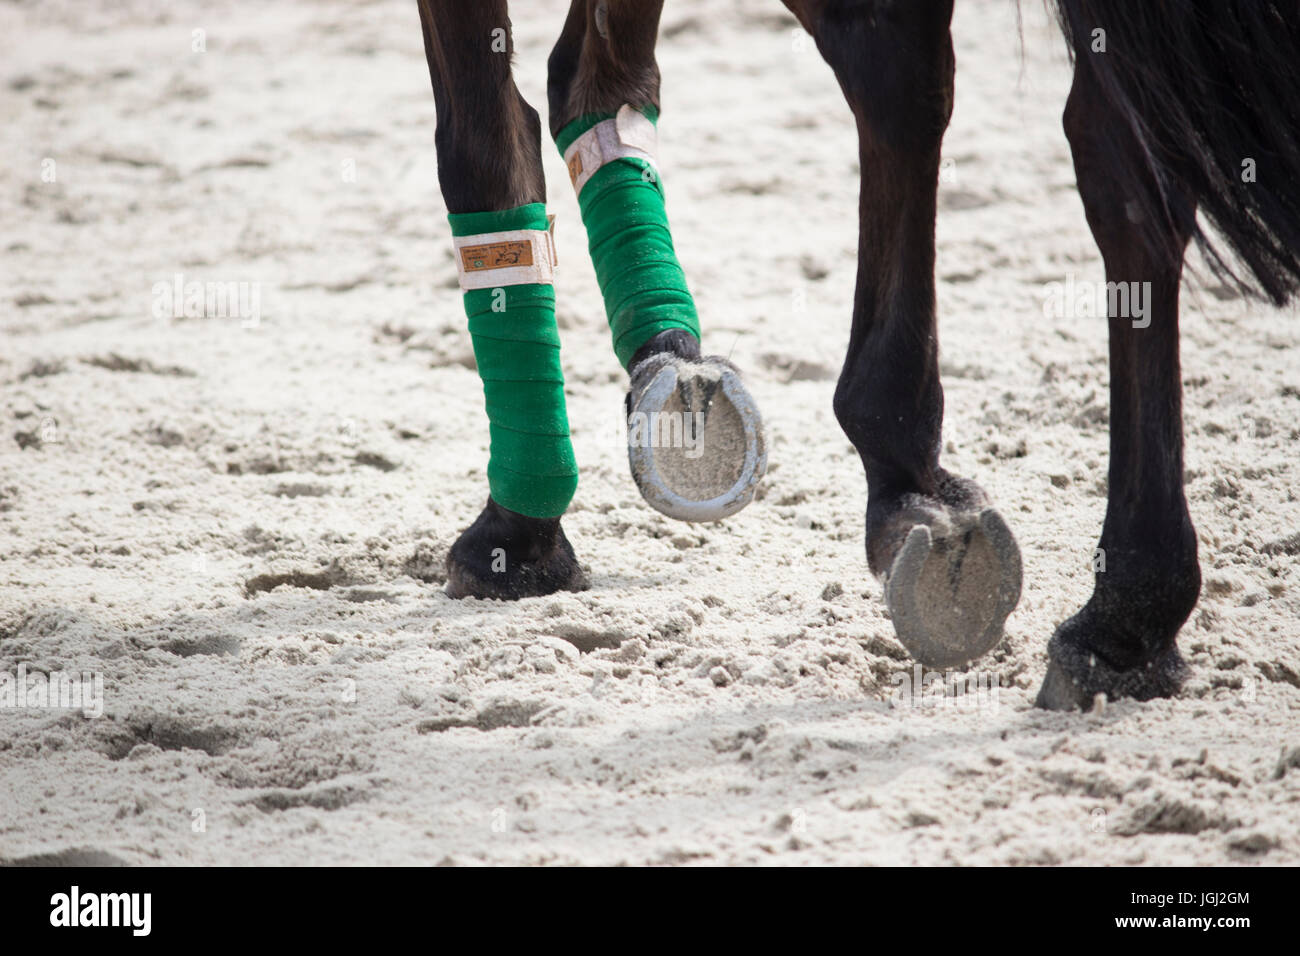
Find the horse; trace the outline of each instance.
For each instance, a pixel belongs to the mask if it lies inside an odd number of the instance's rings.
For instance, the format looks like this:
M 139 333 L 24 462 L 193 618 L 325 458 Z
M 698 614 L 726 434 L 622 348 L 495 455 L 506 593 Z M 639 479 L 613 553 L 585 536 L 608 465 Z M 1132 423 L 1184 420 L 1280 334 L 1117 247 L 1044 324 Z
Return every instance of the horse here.
M 1087 710 L 1103 697 L 1144 700 L 1175 695 L 1189 672 L 1176 641 L 1201 592 L 1197 540 L 1184 493 L 1178 295 L 1186 250 L 1195 239 L 1213 269 L 1247 294 L 1286 304 L 1300 288 L 1300 0 L 1050 0 L 1070 53 L 1074 76 L 1062 117 L 1087 222 L 1103 258 L 1108 289 L 1140 284 L 1149 296 L 1141 322 L 1109 309 L 1110 418 L 1107 507 L 1098 545 L 1107 558 L 1088 602 L 1050 636 L 1039 707 Z M 858 268 L 846 357 L 833 394 L 834 415 L 861 459 L 867 483 L 865 550 L 901 643 L 921 664 L 963 666 L 995 646 L 1020 595 L 1022 568 L 1015 536 L 979 485 L 940 466 L 943 402 L 936 323 L 935 232 L 941 145 L 953 107 L 955 63 L 950 31 L 954 0 L 783 0 L 833 71 L 857 125 L 860 171 Z M 488 504 L 448 554 L 448 594 L 511 599 L 588 586 L 559 521 L 577 482 L 568 442 L 551 298 L 540 117 L 513 84 L 507 0 L 417 0 L 437 111 L 436 145 L 440 186 L 457 240 L 458 263 L 493 431 Z M 632 473 L 649 504 L 684 520 L 718 520 L 749 503 L 766 464 L 761 417 L 734 365 L 701 353 L 699 324 L 672 249 L 653 153 L 660 78 L 654 55 L 663 0 L 574 0 L 548 62 L 549 133 L 564 154 L 579 200 L 619 357 L 629 372 L 628 417 L 674 413 L 706 423 L 699 459 L 628 438 Z

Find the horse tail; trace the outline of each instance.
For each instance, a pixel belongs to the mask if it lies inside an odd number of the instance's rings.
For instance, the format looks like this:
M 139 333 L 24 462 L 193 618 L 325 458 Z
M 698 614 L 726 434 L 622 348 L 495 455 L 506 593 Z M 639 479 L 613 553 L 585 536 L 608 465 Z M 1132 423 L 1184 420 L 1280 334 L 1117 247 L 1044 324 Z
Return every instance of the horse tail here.
M 1195 236 L 1213 270 L 1247 293 L 1262 294 L 1281 306 L 1300 291 L 1300 0 L 1055 0 L 1057 15 L 1075 60 L 1087 58 L 1105 96 L 1142 147 L 1124 173 L 1123 191 L 1137 202 L 1154 248 L 1168 242 L 1174 220 Z M 1173 183 L 1190 192 L 1219 237 L 1209 238 L 1195 222 L 1195 212 L 1169 195 Z M 1160 185 L 1156 195 L 1140 185 L 1153 179 Z M 1223 245 L 1237 258 L 1233 264 Z

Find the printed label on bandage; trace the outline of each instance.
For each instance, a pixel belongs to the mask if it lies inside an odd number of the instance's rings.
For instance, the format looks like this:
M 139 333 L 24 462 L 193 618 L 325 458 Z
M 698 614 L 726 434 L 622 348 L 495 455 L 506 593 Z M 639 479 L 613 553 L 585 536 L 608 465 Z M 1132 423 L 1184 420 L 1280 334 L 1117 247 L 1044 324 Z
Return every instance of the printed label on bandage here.
M 639 159 L 651 167 L 655 166 L 655 152 L 657 144 L 657 133 L 654 123 L 638 110 L 624 104 L 614 118 L 597 123 L 577 138 L 563 154 L 575 190 L 579 195 L 588 181 L 606 164 L 625 158 Z
M 494 233 L 454 237 L 459 284 L 463 291 L 518 285 L 553 283 L 556 260 L 553 236 L 549 230 L 517 230 Z
M 583 162 L 581 154 L 575 154 L 567 163 L 569 173 L 572 184 L 576 186 L 577 182 L 583 171 Z
M 516 266 L 529 266 L 533 264 L 532 246 L 529 242 L 515 241 L 461 248 L 462 266 L 468 272 L 505 268 Z

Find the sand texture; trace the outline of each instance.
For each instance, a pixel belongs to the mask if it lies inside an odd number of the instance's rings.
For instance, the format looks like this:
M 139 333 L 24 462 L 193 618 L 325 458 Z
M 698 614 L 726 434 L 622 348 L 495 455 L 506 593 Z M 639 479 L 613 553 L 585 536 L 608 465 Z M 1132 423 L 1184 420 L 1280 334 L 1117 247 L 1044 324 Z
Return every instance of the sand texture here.
M 661 31 L 661 161 L 678 251 L 701 310 L 705 349 L 736 362 L 767 420 L 768 474 L 758 500 L 723 524 L 683 525 L 648 509 L 631 480 L 619 434 L 626 377 L 613 355 L 577 209 L 559 154 L 543 149 L 559 248 L 559 322 L 581 486 L 564 526 L 593 582 L 590 591 L 505 604 L 444 596 L 444 553 L 486 501 L 487 428 L 436 178 L 434 109 L 414 3 L 44 0 L 0 5 L 0 93 L 6 160 L 0 167 L 0 672 L 86 671 L 103 677 L 103 717 L 50 709 L 0 709 L 0 859 L 120 860 L 129 863 L 1191 864 L 1300 862 L 1300 511 L 1295 495 L 1300 403 L 1299 317 L 1240 299 L 1192 260 L 1182 312 L 1188 496 L 1199 534 L 1205 591 L 1180 640 L 1194 674 L 1180 698 L 1068 716 L 1032 708 L 1052 630 L 1087 598 L 1105 500 L 1108 406 L 1105 319 L 1045 314 L 1048 283 L 1102 278 L 1059 119 L 1070 77 L 1063 42 L 1038 3 L 1025 3 L 1023 61 L 1010 1 L 958 0 L 957 95 L 940 188 L 938 271 L 947 466 L 986 487 L 1023 548 L 1025 588 L 1004 640 L 975 667 L 1000 687 L 977 705 L 898 706 L 896 681 L 914 676 L 865 564 L 862 467 L 834 419 L 830 401 L 848 335 L 856 252 L 857 154 L 854 125 L 829 68 L 776 0 L 670 0 Z M 561 0 L 516 3 L 517 82 L 533 105 L 545 107 L 545 60 L 564 16 Z M 258 316 L 191 314 L 166 302 L 177 275 L 182 282 L 241 282 L 258 291 Z

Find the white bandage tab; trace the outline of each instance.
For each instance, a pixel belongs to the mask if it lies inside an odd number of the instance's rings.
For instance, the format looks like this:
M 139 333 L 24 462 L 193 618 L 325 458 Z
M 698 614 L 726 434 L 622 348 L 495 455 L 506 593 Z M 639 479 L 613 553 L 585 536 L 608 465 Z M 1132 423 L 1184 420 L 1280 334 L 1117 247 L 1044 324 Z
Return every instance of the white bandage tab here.
M 598 123 L 579 136 L 565 151 L 564 158 L 576 193 L 580 195 L 584 186 L 604 165 L 622 158 L 639 159 L 656 169 L 657 132 L 655 124 L 640 111 L 628 105 L 623 105 L 615 117 Z
M 460 288 L 465 291 L 529 284 L 553 284 L 557 259 L 553 234 L 554 216 L 548 216 L 549 230 L 514 230 L 453 237 Z

